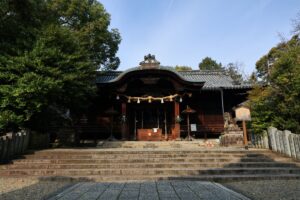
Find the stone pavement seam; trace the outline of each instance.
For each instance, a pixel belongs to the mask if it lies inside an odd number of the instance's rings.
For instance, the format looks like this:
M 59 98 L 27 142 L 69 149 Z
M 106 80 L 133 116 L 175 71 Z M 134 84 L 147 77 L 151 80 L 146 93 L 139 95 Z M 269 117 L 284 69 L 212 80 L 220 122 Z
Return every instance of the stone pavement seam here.
M 76 198 L 76 200 L 81 199 L 81 197 L 82 197 L 88 192 L 92 189 L 91 186 L 90 187 Z
M 155 181 L 155 186 L 158 197 L 159 200 L 161 199 L 159 193 L 158 186 L 157 185 L 157 181 Z
M 169 183 L 173 189 L 178 198 L 181 199 L 179 194 L 177 192 L 173 184 L 171 183 L 173 182 L 169 182 Z
M 110 186 L 112 183 L 110 183 L 103 191 L 100 195 L 99 193 L 99 196 L 95 199 L 97 200 L 101 197 Z
M 140 182 L 139 187 L 138 200 L 140 199 L 141 187 L 142 184 Z
M 242 200 L 251 200 L 251 199 L 237 192 L 235 192 L 235 191 L 228 188 L 218 183 L 213 182 L 214 185 L 215 183 L 215 185 L 223 190 L 224 190 L 228 192 Z
M 123 186 L 116 199 L 119 199 L 127 183 L 124 183 Z
M 186 184 L 189 182 L 185 182 L 186 186 L 200 199 L 201 199 L 201 195 L 200 197 L 199 194 L 192 189 L 194 188 L 191 188 L 189 184 Z
M 108 191 L 109 186 L 113 183 L 109 183 L 109 184 L 97 198 L 97 200 L 104 194 L 107 189 Z
M 62 197 L 67 193 L 73 190 L 81 185 L 83 183 L 78 183 L 74 185 L 67 188 L 61 192 L 47 199 L 50 200 L 56 200 Z

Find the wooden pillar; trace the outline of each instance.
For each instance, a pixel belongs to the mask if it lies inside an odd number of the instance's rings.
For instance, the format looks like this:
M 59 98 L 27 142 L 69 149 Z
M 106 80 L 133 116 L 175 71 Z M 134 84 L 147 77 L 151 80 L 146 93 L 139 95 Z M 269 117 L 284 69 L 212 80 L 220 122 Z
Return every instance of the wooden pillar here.
M 127 123 L 127 118 L 126 114 L 127 104 L 123 102 L 122 102 L 121 106 L 122 120 L 121 130 L 122 136 L 122 140 L 127 140 L 128 138 L 128 134 L 127 136 L 128 131 L 126 130 L 128 130 Z
M 180 105 L 178 102 L 174 101 L 174 111 L 175 119 L 174 117 L 175 121 L 175 125 L 173 133 L 173 138 L 176 139 L 180 139 L 180 123 L 176 121 L 176 119 L 179 115 L 180 117 L 180 109 L 179 105 Z
M 244 142 L 245 148 L 248 148 L 247 145 L 248 147 L 248 143 L 247 132 L 246 121 L 244 120 L 242 121 L 243 127 L 243 132 Z
M 224 119 L 224 98 L 223 89 L 221 88 L 220 87 L 221 99 L 222 113 Z

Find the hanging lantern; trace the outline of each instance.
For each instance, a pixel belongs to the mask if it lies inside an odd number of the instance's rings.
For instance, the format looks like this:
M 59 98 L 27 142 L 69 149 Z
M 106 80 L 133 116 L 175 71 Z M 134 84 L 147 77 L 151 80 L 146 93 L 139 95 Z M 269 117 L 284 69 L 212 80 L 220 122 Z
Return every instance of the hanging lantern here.
M 182 102 L 183 101 L 182 97 L 180 97 L 179 102 Z
M 148 97 L 148 103 L 151 103 L 152 102 L 151 97 Z
M 119 100 L 120 98 L 120 96 L 118 94 L 116 97 L 116 100 Z
M 129 97 L 128 99 L 128 103 L 131 103 L 131 98 Z
M 137 102 L 139 105 L 140 101 L 140 98 L 138 98 Z
M 161 102 L 163 105 L 164 101 L 163 98 L 161 98 Z

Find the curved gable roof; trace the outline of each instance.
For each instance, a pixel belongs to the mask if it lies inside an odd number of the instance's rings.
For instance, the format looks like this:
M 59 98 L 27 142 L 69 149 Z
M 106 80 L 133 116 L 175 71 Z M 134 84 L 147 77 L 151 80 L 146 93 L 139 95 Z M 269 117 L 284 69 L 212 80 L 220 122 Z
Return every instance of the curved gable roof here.
M 133 73 L 147 72 L 147 70 L 151 71 L 164 72 L 177 77 L 179 79 L 187 83 L 193 84 L 197 84 L 204 83 L 203 89 L 209 90 L 213 90 L 221 88 L 228 89 L 250 89 L 253 87 L 248 84 L 236 84 L 229 75 L 228 75 L 223 71 L 200 70 L 182 71 L 175 71 L 172 67 L 160 66 L 155 69 L 142 69 L 138 67 L 131 68 L 125 71 L 107 71 L 99 72 L 96 79 L 96 83 L 101 84 L 107 84 L 117 82 L 125 78 Z

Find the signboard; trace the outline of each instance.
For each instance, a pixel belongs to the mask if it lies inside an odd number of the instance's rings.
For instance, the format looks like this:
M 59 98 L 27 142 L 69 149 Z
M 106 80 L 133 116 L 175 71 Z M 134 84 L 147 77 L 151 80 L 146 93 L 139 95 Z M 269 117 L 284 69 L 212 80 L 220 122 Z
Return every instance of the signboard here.
M 193 131 L 197 131 L 197 127 L 196 124 L 191 124 L 191 126 L 190 124 L 191 128 L 192 133 Z
M 236 108 L 235 111 L 236 121 L 251 121 L 250 109 L 246 107 L 238 107 L 240 108 Z

